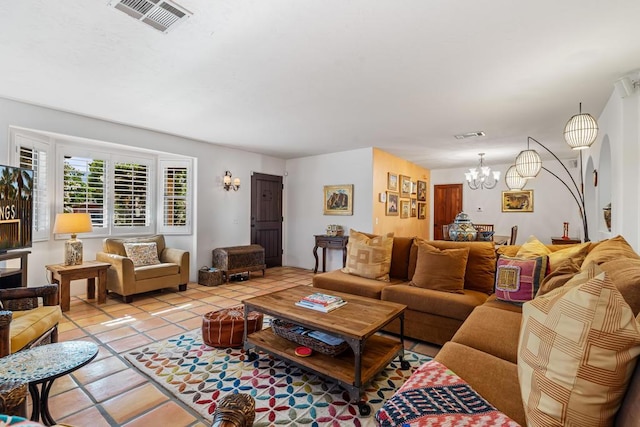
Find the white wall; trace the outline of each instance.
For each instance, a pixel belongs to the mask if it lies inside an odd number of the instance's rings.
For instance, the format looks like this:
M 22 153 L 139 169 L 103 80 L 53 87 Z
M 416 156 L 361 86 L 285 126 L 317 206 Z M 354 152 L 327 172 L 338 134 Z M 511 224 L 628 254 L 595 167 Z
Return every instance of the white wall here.
M 602 215 L 601 209 L 606 202 L 600 201 L 599 192 L 604 191 L 610 192 L 609 196 L 612 204 L 612 229 L 610 233 L 599 232 L 601 239 L 611 236 L 622 235 L 638 252 L 640 248 L 640 194 L 639 190 L 640 172 L 640 93 L 637 89 L 629 96 L 623 99 L 614 91 L 598 120 L 599 132 L 597 140 L 586 153 L 588 160 L 592 161 L 594 169 L 602 171 L 609 169 L 612 176 L 606 176 L 601 173 L 598 180 L 603 184 L 610 180 L 609 184 L 606 188 L 599 186 L 595 188 L 595 198 L 594 208 L 596 215 Z M 603 168 L 601 162 L 603 142 L 608 143 L 611 151 L 611 166 Z
M 286 162 L 281 159 L 218 146 L 202 142 L 118 124 L 0 98 L 0 128 L 5 130 L 0 136 L 0 163 L 8 164 L 8 126 L 15 126 L 122 144 L 133 147 L 152 149 L 196 158 L 197 168 L 195 199 L 194 234 L 190 236 L 167 236 L 168 245 L 183 248 L 191 251 L 191 280 L 197 281 L 197 268 L 211 264 L 211 250 L 217 247 L 250 243 L 250 179 L 252 171 L 281 176 Z M 47 277 L 44 265 L 62 262 L 63 256 L 63 239 L 34 243 L 29 260 L 28 283 L 32 286 L 47 283 Z M 222 187 L 222 180 L 225 170 L 229 170 L 243 182 L 240 190 L 227 192 Z M 101 239 L 92 239 L 80 236 L 84 243 L 84 259 L 95 259 L 95 254 L 101 247 Z M 72 293 L 82 293 L 83 282 L 73 282 Z
M 533 190 L 533 213 L 517 212 L 502 212 L 501 193 L 508 190 L 503 178 L 507 169 L 512 165 L 493 165 L 487 158 L 490 168 L 501 171 L 501 180 L 494 189 L 471 190 L 466 183 L 464 174 L 469 168 L 463 168 L 431 170 L 431 185 L 464 183 L 463 188 L 463 209 L 471 218 L 473 222 L 484 224 L 494 224 L 495 234 L 509 236 L 512 225 L 518 225 L 517 243 L 522 244 L 530 235 L 534 235 L 544 243 L 551 243 L 551 237 L 560 237 L 563 233 L 563 222 L 569 222 L 569 236 L 582 236 L 582 222 L 579 215 L 577 205 L 565 187 L 555 178 L 545 171 L 541 171 L 536 178 L 527 183 L 525 189 Z M 544 160 L 543 165 L 570 183 L 570 179 L 556 160 Z M 579 168 L 569 169 L 575 176 L 579 176 Z M 433 210 L 431 217 L 431 230 L 433 230 Z M 477 166 L 472 163 L 468 167 Z M 543 150 L 538 150 L 541 155 Z M 433 199 L 431 205 L 433 209 Z
M 347 233 L 350 228 L 366 232 L 372 231 L 372 197 L 373 149 L 362 149 L 288 160 L 285 165 L 288 174 L 285 178 L 285 222 L 286 226 L 285 241 L 285 257 L 283 261 L 285 265 L 313 269 L 315 261 L 312 252 L 315 243 L 314 234 L 324 234 L 328 224 L 341 224 Z M 354 184 L 353 216 L 323 215 L 323 185 Z M 327 250 L 326 271 L 334 270 L 342 267 L 342 253 L 337 250 Z M 322 267 L 322 250 L 318 248 L 319 264 L 319 272 Z

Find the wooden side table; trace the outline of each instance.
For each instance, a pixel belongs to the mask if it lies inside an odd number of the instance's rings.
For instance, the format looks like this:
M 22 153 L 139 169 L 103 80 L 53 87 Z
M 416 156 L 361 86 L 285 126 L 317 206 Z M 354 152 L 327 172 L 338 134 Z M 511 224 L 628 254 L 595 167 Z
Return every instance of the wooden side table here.
M 563 239 L 562 237 L 551 237 L 552 243 L 553 245 L 572 244 L 577 244 L 581 243 L 581 239 L 576 237 L 572 237 L 567 239 Z
M 315 244 L 313 251 L 315 262 L 314 273 L 317 273 L 319 260 L 318 257 L 317 250 L 320 246 L 322 249 L 322 271 L 326 272 L 326 249 L 342 249 L 343 253 L 343 268 L 346 264 L 348 236 L 337 236 L 319 235 L 315 235 Z
M 97 301 L 100 305 L 106 302 L 106 286 L 107 270 L 110 266 L 109 263 L 94 261 L 85 261 L 79 265 L 67 265 L 61 264 L 47 265 L 46 269 L 52 273 L 52 281 L 59 285 L 60 306 L 63 312 L 70 310 L 70 284 L 71 280 L 87 279 L 87 295 L 88 299 L 95 299 L 95 279 L 98 278 L 98 292 Z

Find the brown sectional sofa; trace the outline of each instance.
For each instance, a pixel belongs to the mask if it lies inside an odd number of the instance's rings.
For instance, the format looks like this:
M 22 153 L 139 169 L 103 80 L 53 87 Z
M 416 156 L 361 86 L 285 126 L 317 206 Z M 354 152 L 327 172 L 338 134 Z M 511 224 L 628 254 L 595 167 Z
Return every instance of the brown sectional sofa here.
M 405 313 L 405 336 L 441 345 L 450 340 L 474 308 L 484 303 L 492 292 L 495 272 L 496 258 L 494 242 L 466 242 L 430 241 L 429 244 L 439 249 L 469 247 L 469 255 L 466 268 L 464 289 L 462 294 L 437 291 L 408 285 L 415 271 L 417 258 L 417 248 L 412 237 L 394 237 L 390 274 L 390 283 L 351 275 L 340 270 L 314 275 L 312 286 L 329 291 L 342 292 L 377 299 L 395 302 L 407 305 Z M 388 331 L 399 333 L 399 321 L 388 326 Z
M 392 261 L 391 282 L 387 283 L 353 276 L 337 271 L 314 276 L 313 285 L 322 289 L 338 291 L 398 302 L 407 305 L 405 331 L 407 336 L 430 342 L 444 345 L 435 358 L 470 384 L 477 392 L 498 409 L 522 425 L 527 425 L 518 377 L 517 356 L 522 313 L 520 306 L 497 300 L 494 295 L 479 290 L 485 284 L 473 275 L 491 275 L 492 287 L 495 274 L 496 248 L 492 242 L 456 242 L 434 241 L 428 243 L 440 249 L 465 246 L 470 247 L 464 294 L 455 294 L 418 288 L 407 285 L 415 268 L 416 250 L 410 238 L 395 237 Z M 640 426 L 640 362 L 636 368 L 616 420 L 616 426 Z M 619 289 L 631 306 L 640 307 L 640 281 L 637 286 L 626 290 Z M 516 254 L 518 246 L 499 246 L 499 252 L 512 256 Z M 546 245 L 552 252 L 567 248 L 567 245 Z M 627 264 L 634 263 L 640 270 L 640 260 L 635 260 Z M 592 243 L 589 248 L 590 252 L 599 243 Z

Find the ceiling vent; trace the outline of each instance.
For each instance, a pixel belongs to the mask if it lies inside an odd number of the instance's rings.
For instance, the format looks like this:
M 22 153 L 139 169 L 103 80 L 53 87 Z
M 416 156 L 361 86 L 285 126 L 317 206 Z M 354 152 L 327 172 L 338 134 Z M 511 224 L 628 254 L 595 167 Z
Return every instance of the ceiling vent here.
M 146 24 L 156 29 L 165 33 L 172 29 L 179 23 L 190 17 L 192 13 L 173 2 L 165 0 L 111 0 L 109 5 Z
M 462 134 L 455 135 L 455 138 L 458 139 L 465 139 L 469 138 L 480 137 L 485 136 L 485 133 L 482 131 L 478 131 L 474 132 L 470 132 Z

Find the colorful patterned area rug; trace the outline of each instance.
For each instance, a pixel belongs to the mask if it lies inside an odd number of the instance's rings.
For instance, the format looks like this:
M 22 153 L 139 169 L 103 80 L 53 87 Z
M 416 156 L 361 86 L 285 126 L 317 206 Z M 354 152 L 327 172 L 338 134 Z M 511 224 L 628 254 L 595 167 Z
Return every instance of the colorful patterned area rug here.
M 410 370 L 402 370 L 398 359 L 393 360 L 366 388 L 366 395 L 362 397 L 371 407 L 371 416 L 359 417 L 358 406 L 349 402 L 348 392 L 337 384 L 262 353 L 255 361 L 249 361 L 243 349 L 214 349 L 203 344 L 200 329 L 130 351 L 124 355 L 135 367 L 172 393 L 180 400 L 196 410 L 205 418 L 211 421 L 218 400 L 230 393 L 247 393 L 254 397 L 256 404 L 256 417 L 254 426 L 341 426 L 345 425 L 364 426 L 376 426 L 373 415 L 409 377 L 412 371 L 432 358 L 405 350 L 405 359 L 412 365 Z

